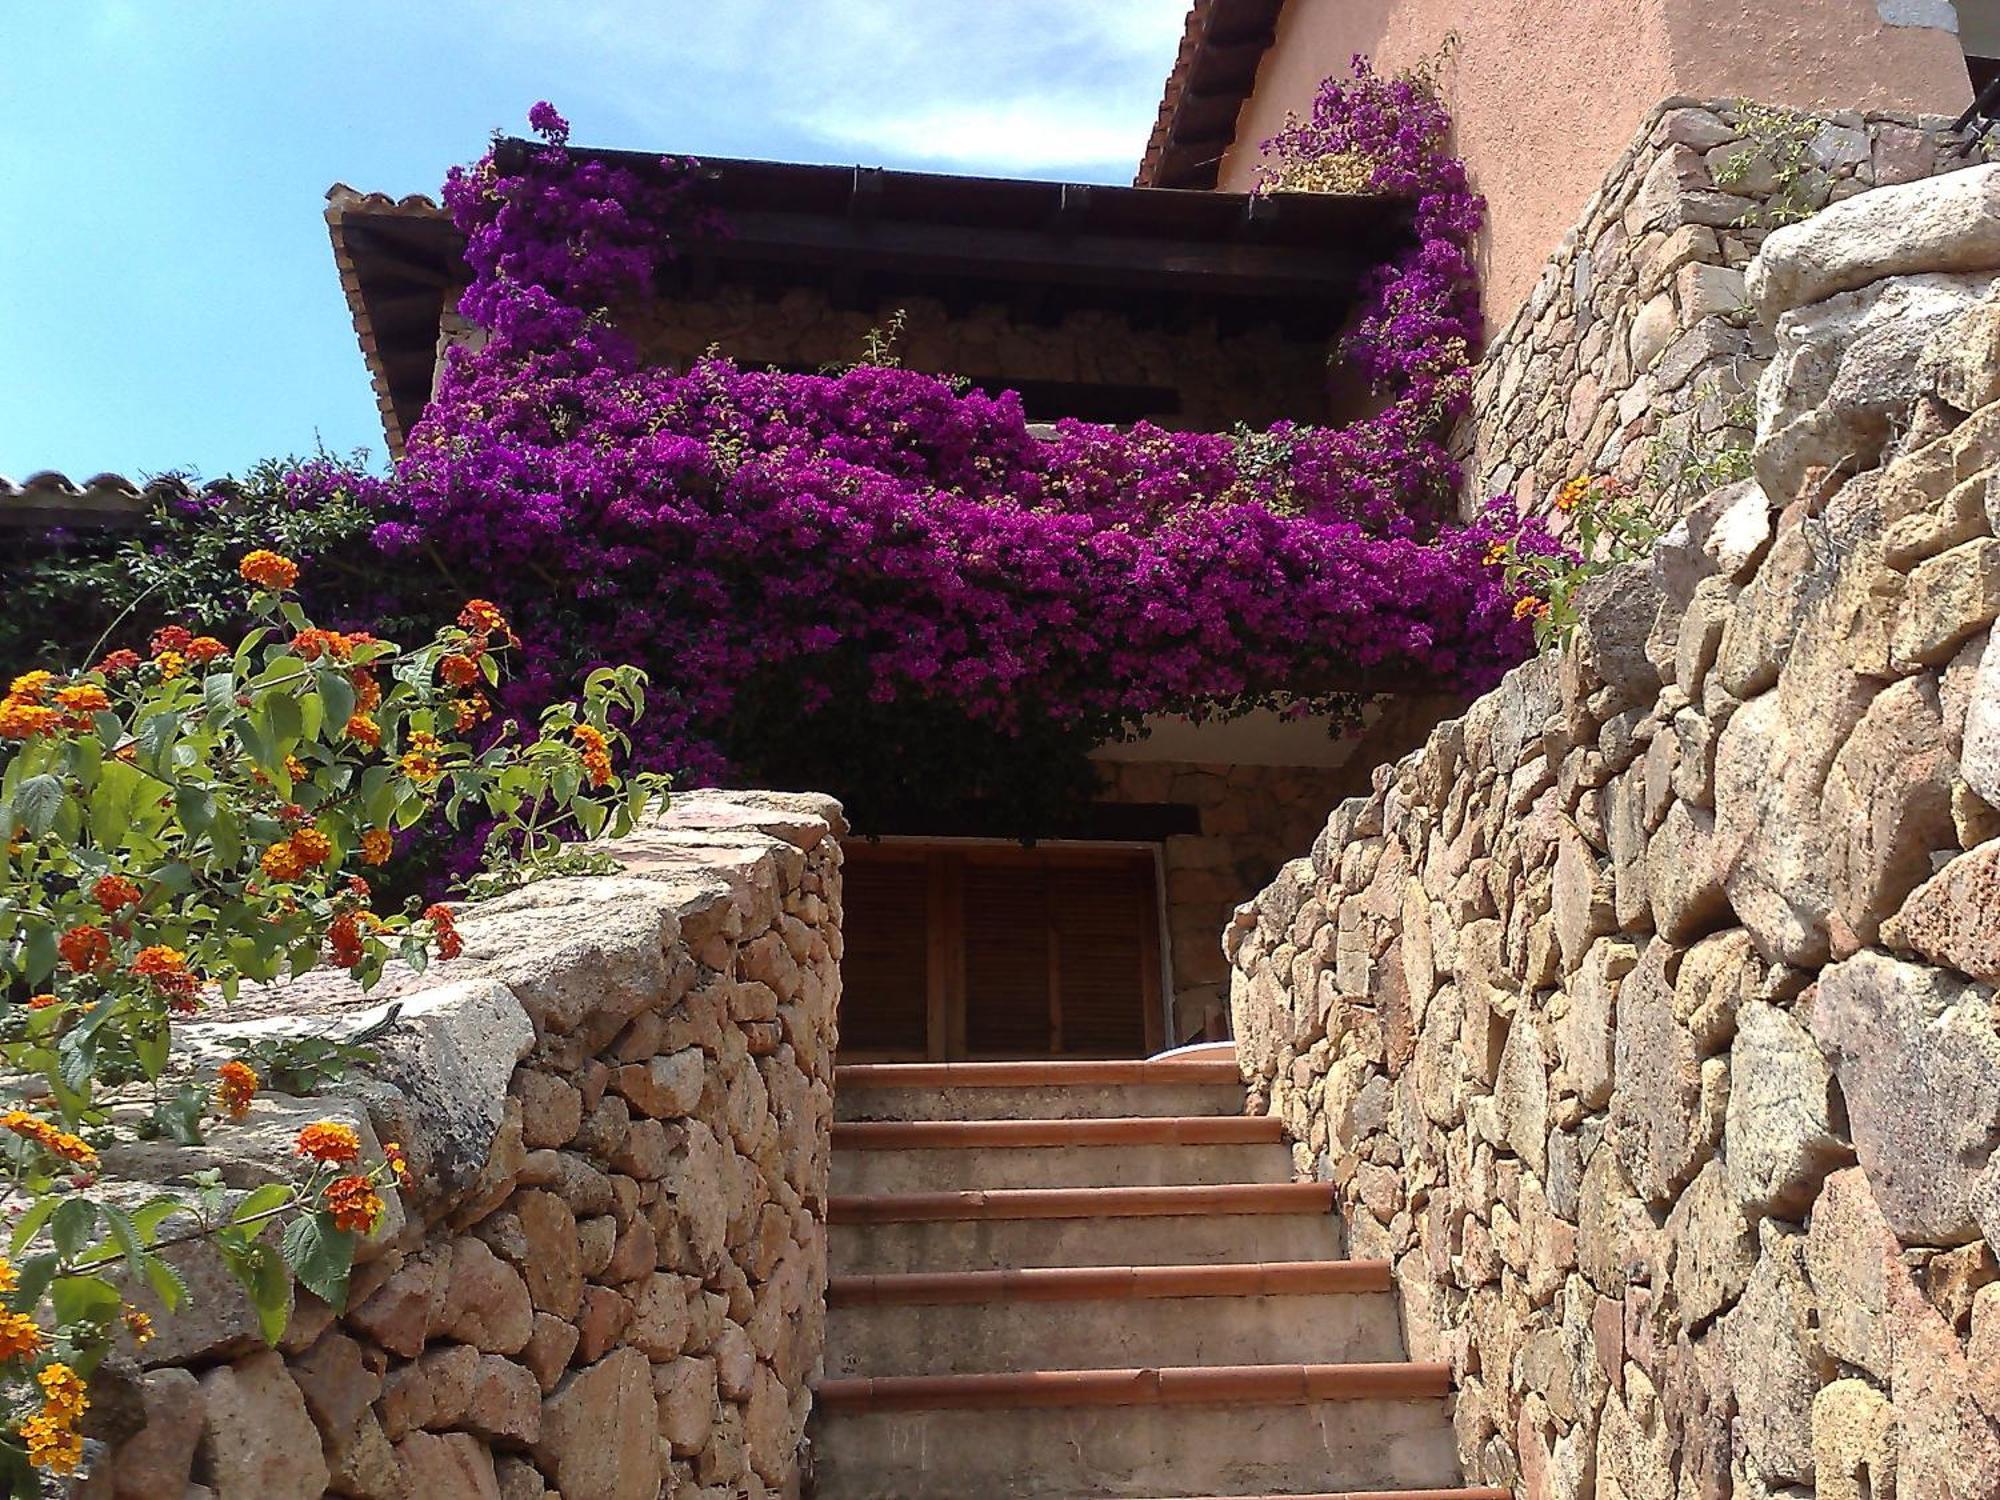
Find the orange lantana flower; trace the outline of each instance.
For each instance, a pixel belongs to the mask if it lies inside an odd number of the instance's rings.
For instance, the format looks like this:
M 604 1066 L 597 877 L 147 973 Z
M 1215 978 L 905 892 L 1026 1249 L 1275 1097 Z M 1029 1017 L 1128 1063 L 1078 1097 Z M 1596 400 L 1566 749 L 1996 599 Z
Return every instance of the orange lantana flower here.
M 98 879 L 93 885 L 91 891 L 92 898 L 106 914 L 110 914 L 129 906 L 136 906 L 143 897 L 143 888 L 131 878 L 120 875 L 108 875 Z
M 50 1123 L 19 1109 L 0 1114 L 0 1128 L 35 1142 L 54 1155 L 66 1160 L 88 1166 L 95 1166 L 98 1154 L 88 1143 Z
M 0 1361 L 28 1358 L 39 1352 L 43 1343 L 42 1332 L 32 1318 L 22 1313 L 0 1311 Z
M 261 1082 L 259 1076 L 251 1066 L 238 1058 L 224 1063 L 219 1069 L 215 1091 L 218 1104 L 231 1119 L 242 1119 L 247 1113 Z
M 448 961 L 461 955 L 463 951 L 463 941 L 455 926 L 455 921 L 451 908 L 441 903 L 428 906 L 422 913 L 423 918 L 432 924 L 439 957 Z
M 356 1174 L 340 1178 L 327 1185 L 323 1201 L 337 1228 L 359 1234 L 371 1234 L 385 1212 L 385 1205 L 369 1176 Z
M 476 598 L 467 601 L 458 616 L 458 624 L 467 630 L 490 634 L 501 634 L 507 631 L 507 622 L 497 606 L 486 600 Z
M 79 973 L 95 972 L 109 964 L 111 955 L 109 938 L 103 929 L 90 925 L 80 925 L 67 930 L 58 941 L 58 951 L 61 958 L 71 969 Z
M 357 1132 L 350 1126 L 335 1120 L 321 1120 L 302 1127 L 295 1144 L 295 1152 L 327 1165 L 345 1166 L 357 1161 L 360 1155 L 360 1142 Z
M 267 589 L 279 591 L 291 589 L 297 584 L 299 569 L 296 563 L 280 554 L 262 548 L 248 553 L 239 563 L 239 575 L 247 581 Z
M 439 664 L 439 673 L 445 682 L 456 687 L 467 687 L 477 683 L 480 673 L 477 661 L 469 655 L 454 653 L 442 658 Z

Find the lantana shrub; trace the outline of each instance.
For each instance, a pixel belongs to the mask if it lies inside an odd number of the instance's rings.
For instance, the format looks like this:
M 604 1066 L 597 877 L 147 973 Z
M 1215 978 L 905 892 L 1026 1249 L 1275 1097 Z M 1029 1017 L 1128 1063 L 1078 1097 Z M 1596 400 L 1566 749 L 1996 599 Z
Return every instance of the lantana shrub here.
M 392 958 L 417 968 L 460 951 L 452 907 L 438 903 L 378 911 L 370 880 L 412 828 L 475 815 L 491 824 L 489 885 L 604 864 L 606 857 L 557 836 L 626 832 L 662 793 L 660 777 L 619 778 L 611 760 L 643 706 L 643 675 L 629 667 L 591 672 L 579 700 L 543 710 L 530 733 L 491 704 L 515 636 L 495 605 L 473 599 L 453 623 L 418 648 L 316 626 L 295 601 L 296 563 L 262 549 L 241 559 L 254 626 L 233 643 L 177 624 L 157 631 L 146 653 L 116 649 L 86 669 L 20 673 L 0 701 L 0 1041 L 14 1106 L 0 1112 L 0 1201 L 12 1238 L 0 1260 L 0 1484 L 19 1497 L 40 1494 L 38 1475 L 75 1469 L 89 1377 L 121 1333 L 142 1342 L 152 1329 L 128 1298 L 142 1284 L 172 1310 L 186 1291 L 162 1249 L 197 1236 L 209 1239 L 246 1288 L 273 1342 L 284 1328 L 293 1278 L 339 1307 L 358 1238 L 379 1227 L 385 1186 L 405 1171 L 397 1146 L 368 1161 L 354 1127 L 329 1118 L 298 1133 L 294 1179 L 235 1197 L 210 1180 L 148 1196 L 99 1184 L 99 1152 L 133 1137 L 195 1144 L 213 1121 L 242 1118 L 263 1082 L 254 1059 L 236 1058 L 197 1076 L 172 1048 L 175 1021 L 227 1003 L 242 987 L 333 966 L 372 986 Z
M 1351 127 L 1352 145 L 1377 161 L 1367 187 L 1414 197 L 1419 245 L 1370 284 L 1367 316 L 1347 352 L 1381 389 L 1384 410 L 1338 430 L 1285 423 L 1242 437 L 1060 422 L 1048 439 L 1030 432 L 1019 402 L 907 370 L 865 366 L 832 376 L 764 372 L 708 357 L 683 370 L 646 367 L 618 323 L 651 298 L 656 274 L 688 236 L 727 230 L 704 224 L 696 174 L 671 159 L 645 171 L 568 150 L 566 124 L 544 104 L 531 113 L 541 146 L 512 144 L 453 174 L 445 192 L 473 275 L 460 309 L 487 337 L 449 353 L 436 396 L 394 476 L 373 486 L 377 544 L 398 559 L 426 558 L 509 607 L 525 646 L 512 702 L 527 702 L 594 663 L 633 660 L 649 668 L 665 700 L 635 735 L 640 759 L 704 780 L 755 772 L 836 720 L 863 740 L 840 745 L 834 789 L 852 796 L 856 767 L 935 764 L 904 738 L 910 726 L 952 722 L 966 747 L 1042 735 L 1080 752 L 1158 712 L 1231 712 L 1264 703 L 1323 712 L 1345 687 L 1480 689 L 1530 648 L 1504 577 L 1481 560 L 1516 524 L 1502 513 L 1465 528 L 1440 521 L 1457 475 L 1439 434 L 1466 404 L 1465 362 L 1478 325 L 1467 245 L 1480 213 L 1445 145 L 1434 101 L 1396 128 Z M 1402 88 L 1363 75 L 1336 96 L 1346 108 Z M 302 504 L 321 486 L 354 482 L 324 469 L 298 476 Z M 1286 150 L 1320 151 L 1327 141 L 1302 135 Z

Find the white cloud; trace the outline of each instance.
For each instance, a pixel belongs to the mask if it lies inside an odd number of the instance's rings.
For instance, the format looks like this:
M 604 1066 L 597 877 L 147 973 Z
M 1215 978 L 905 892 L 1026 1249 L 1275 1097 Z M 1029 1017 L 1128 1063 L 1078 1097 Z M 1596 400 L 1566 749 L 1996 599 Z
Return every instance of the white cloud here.
M 561 31 L 550 33 L 545 0 L 504 0 L 493 11 L 497 43 L 563 50 L 598 98 L 673 149 L 665 133 L 697 116 L 737 134 L 754 121 L 825 144 L 828 154 L 878 153 L 892 160 L 1011 172 L 1096 167 L 1120 175 L 1139 161 L 1182 30 L 1188 0 L 722 0 L 699 10 L 681 0 L 570 0 Z
M 904 113 L 832 113 L 801 122 L 807 130 L 833 144 L 905 158 L 959 164 L 980 164 L 1021 171 L 1136 162 L 1145 138 L 1129 111 L 1095 109 L 1073 101 L 1027 96 L 1008 100 L 936 105 Z

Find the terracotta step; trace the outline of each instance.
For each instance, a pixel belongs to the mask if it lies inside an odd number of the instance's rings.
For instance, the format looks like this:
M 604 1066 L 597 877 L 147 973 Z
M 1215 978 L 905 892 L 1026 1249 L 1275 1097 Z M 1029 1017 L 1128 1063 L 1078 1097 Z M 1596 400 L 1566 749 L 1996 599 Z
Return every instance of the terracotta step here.
M 1227 1365 L 1280 1362 L 1371 1362 L 1399 1360 L 1403 1351 L 1398 1310 L 1386 1261 L 1326 1261 L 1236 1265 L 1087 1267 L 835 1278 L 828 1292 L 828 1372 L 833 1375 L 970 1374 L 1072 1364 L 1147 1366 Z
M 835 1276 L 829 1281 L 828 1306 L 889 1305 L 947 1305 L 982 1302 L 1107 1301 L 1126 1299 L 1355 1294 L 1390 1291 L 1392 1283 L 1389 1261 L 1377 1259 L 1275 1262 L 1022 1268 L 981 1271 Z
M 848 1123 L 834 1126 L 831 1188 L 836 1195 L 937 1192 L 950 1190 L 1215 1184 L 1286 1180 L 1291 1176 L 1292 1153 L 1282 1140 L 1282 1122 L 1273 1117 L 1177 1116 L 1029 1120 L 1001 1119 Z
M 1208 1145 L 1282 1143 L 1284 1122 L 1275 1116 L 1238 1116 L 1152 1116 L 1084 1118 L 842 1122 L 832 1126 L 833 1150 L 966 1150 L 1002 1147 L 1107 1147 L 1129 1145 Z
M 1149 1116 L 1240 1116 L 1245 1094 L 1232 1053 L 1173 1060 L 1038 1060 L 1029 1062 L 857 1064 L 838 1067 L 835 1076 L 835 1115 L 841 1121 L 912 1121 L 974 1119 L 1032 1119 Z
M 818 1500 L 956 1500 L 1004 1496 L 1011 1500 L 1076 1500 L 1077 1496 L 1272 1495 L 1323 1492 L 1329 1484 L 1363 1491 L 1401 1484 L 1417 1492 L 1458 1483 L 1457 1455 L 1434 1368 L 1386 1384 L 1399 1394 L 1371 1394 L 1353 1378 L 1316 1377 L 1296 1365 L 1275 1379 L 1226 1370 L 1057 1372 L 1066 1393 L 1085 1404 L 1029 1405 L 1055 1392 L 1020 1388 L 1021 1377 L 960 1377 L 985 1382 L 979 1396 L 960 1391 L 957 1404 L 942 1405 L 937 1391 L 885 1390 L 879 1380 L 848 1404 L 826 1404 L 827 1381 L 812 1422 Z M 1317 1385 L 1329 1395 L 1303 1394 Z
M 1251 1405 L 1374 1400 L 1413 1401 L 1444 1397 L 1452 1388 L 1448 1364 L 1404 1361 L 1350 1364 L 1278 1364 L 1110 1369 L 1046 1369 L 965 1375 L 923 1375 L 823 1379 L 815 1388 L 815 1405 L 824 1412 L 1168 1405 Z
M 1024 1191 L 833 1200 L 829 1233 L 832 1270 L 837 1274 L 864 1274 L 1240 1262 L 1247 1251 L 1283 1260 L 1335 1260 L 1343 1253 L 1342 1228 L 1332 1209 L 1331 1190 L 1323 1185 L 1253 1184 L 1231 1190 L 1212 1186 Z M 1070 1217 L 1008 1216 L 1030 1211 L 1058 1211 Z
M 1308 1212 L 1330 1214 L 1334 1200 L 1331 1184 L 1279 1182 L 1157 1186 L 974 1190 L 931 1193 L 832 1196 L 829 1200 L 829 1224 L 846 1224 L 957 1220 L 1184 1216 L 1194 1214 L 1290 1214 Z
M 1065 1087 L 1198 1082 L 1241 1083 L 1240 1073 L 1233 1058 L 1219 1055 L 1181 1058 L 1129 1059 L 1038 1059 L 986 1062 L 920 1062 L 841 1065 L 836 1071 L 836 1088 L 971 1088 L 1052 1086 Z

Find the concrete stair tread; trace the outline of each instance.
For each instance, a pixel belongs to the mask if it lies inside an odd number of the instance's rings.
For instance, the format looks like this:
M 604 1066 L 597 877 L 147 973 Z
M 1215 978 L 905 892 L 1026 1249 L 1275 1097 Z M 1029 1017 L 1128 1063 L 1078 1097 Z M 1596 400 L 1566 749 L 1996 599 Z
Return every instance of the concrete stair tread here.
M 1506 1500 L 1506 1492 L 1462 1485 L 1449 1416 L 1450 1367 L 1406 1360 L 1389 1262 L 1339 1259 L 1344 1241 L 1331 1184 L 1290 1181 L 1291 1153 L 1279 1119 L 1243 1114 L 1243 1084 L 1227 1044 L 1160 1059 L 846 1065 L 836 1073 L 827 1374 L 815 1386 L 813 1423 L 821 1492 L 830 1500 L 954 1500 L 1001 1493 L 1018 1500 L 1185 1496 L 1243 1500 Z
M 949 1089 L 1116 1086 L 1142 1084 L 1241 1083 L 1241 1072 L 1233 1059 L 1224 1056 L 1150 1059 L 1036 1059 L 1027 1061 L 883 1063 L 848 1064 L 836 1067 L 835 1091 L 912 1088 Z
M 1019 1301 L 1080 1301 L 1381 1293 L 1392 1288 L 1390 1262 L 1378 1259 L 1072 1267 L 1023 1267 L 989 1270 L 834 1275 L 829 1282 L 828 1307 L 866 1305 L 927 1305 Z
M 1175 1405 L 1282 1405 L 1356 1401 L 1421 1401 L 1442 1398 L 1452 1389 L 1449 1366 L 1443 1363 L 1383 1362 L 1344 1364 L 1293 1364 L 1019 1371 L 976 1374 L 850 1377 L 822 1379 L 815 1391 L 816 1405 L 829 1420 L 852 1411 L 923 1410 Z
M 947 1220 L 1268 1214 L 1272 1215 L 1331 1214 L 1334 1200 L 1330 1183 L 1284 1182 L 1117 1187 L 1092 1187 L 967 1190 L 934 1193 L 835 1195 L 828 1200 L 828 1222 L 835 1225 Z
M 1301 1261 L 1297 1262 L 1097 1266 L 834 1277 L 828 1292 L 827 1374 L 838 1377 L 965 1374 L 1062 1367 L 1180 1367 L 1401 1361 L 1404 1348 L 1388 1262 Z
M 1300 1493 L 1296 1492 L 1266 1492 L 1254 1495 L 1183 1497 L 1157 1497 L 1157 1500 L 1512 1500 L 1511 1492 L 1503 1488 L 1481 1486 L 1443 1489 L 1433 1488 Z M 1079 1495 L 1075 1500 L 1093 1500 L 1089 1495 Z
M 883 1151 L 1018 1148 L 1116 1147 L 1134 1145 L 1282 1144 L 1284 1123 L 1275 1116 L 1191 1116 L 1125 1116 L 1054 1119 L 968 1119 L 921 1121 L 872 1121 L 836 1122 L 832 1128 L 832 1146 L 837 1150 Z
M 1454 1486 L 1462 1483 L 1444 1399 L 1356 1399 L 936 1408 L 880 1408 L 825 1412 L 815 1419 L 818 1493 L 830 1500 L 953 1500 L 1005 1496 L 1010 1500 L 1076 1500 L 1080 1497 L 1250 1496 Z

